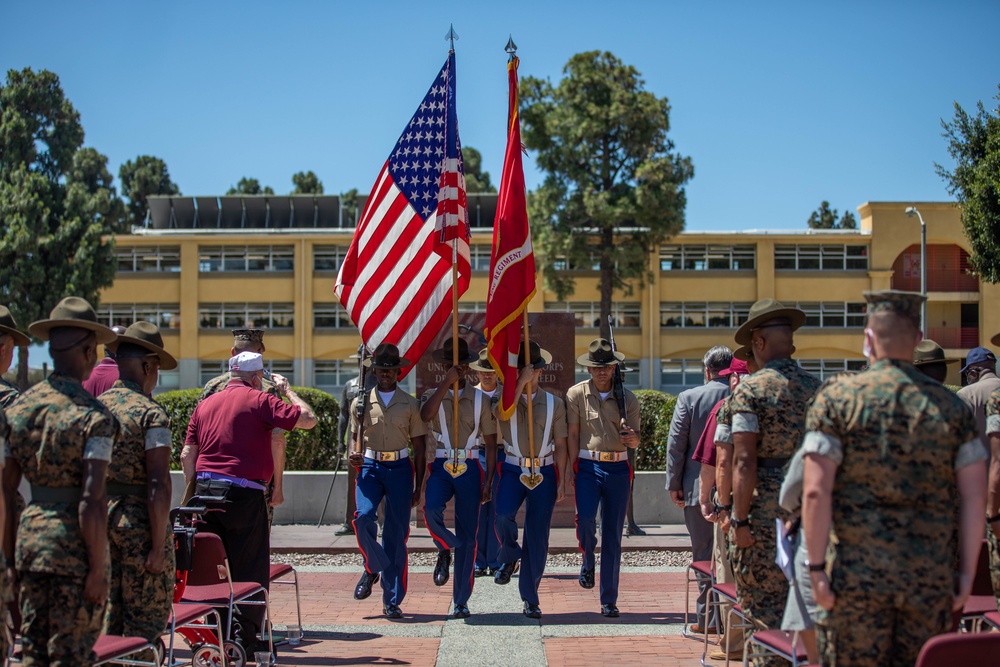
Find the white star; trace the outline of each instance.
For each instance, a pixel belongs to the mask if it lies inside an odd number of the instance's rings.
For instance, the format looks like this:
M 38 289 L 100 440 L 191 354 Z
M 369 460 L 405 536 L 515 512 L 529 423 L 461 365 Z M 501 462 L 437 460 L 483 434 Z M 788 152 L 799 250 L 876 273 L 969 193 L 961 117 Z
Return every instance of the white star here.
M 424 111 L 426 110 L 428 105 L 427 105 L 426 101 L 424 102 L 422 102 L 419 108 L 420 111 Z
M 444 151 L 443 150 L 439 144 L 435 149 L 434 152 L 438 157 L 442 156 Z
M 435 135 L 435 139 L 438 141 L 443 141 L 444 139 L 444 134 L 441 132 L 437 132 Z
M 400 184 L 405 187 L 408 181 L 408 179 L 405 175 L 401 178 L 400 179 Z
M 425 205 L 423 209 L 422 210 L 423 216 L 425 217 L 429 216 L 432 211 L 433 210 L 429 207 Z
M 441 71 L 440 75 L 442 79 L 446 81 L 447 79 L 447 69 L 445 69 Z
M 410 147 L 408 146 L 406 146 L 403 151 L 403 155 L 408 157 L 410 155 L 411 151 Z
M 431 178 L 428 176 L 426 174 L 422 180 L 422 184 L 426 186 L 431 184 L 433 182 Z
M 426 122 L 424 117 L 420 115 L 417 119 L 417 125 L 419 126 L 423 126 Z
M 405 135 L 404 140 L 405 142 L 409 142 L 412 141 L 413 133 L 409 132 Z
M 432 168 L 432 166 L 430 162 L 425 162 L 424 165 L 424 169 L 428 171 L 429 173 Z
M 425 135 L 421 132 L 417 132 L 415 136 L 415 138 L 418 142 L 423 140 Z

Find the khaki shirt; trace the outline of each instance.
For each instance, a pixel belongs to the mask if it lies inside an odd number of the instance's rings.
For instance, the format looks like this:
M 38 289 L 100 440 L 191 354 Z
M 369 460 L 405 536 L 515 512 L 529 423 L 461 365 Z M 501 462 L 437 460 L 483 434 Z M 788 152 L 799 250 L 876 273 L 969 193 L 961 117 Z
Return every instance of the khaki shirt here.
M 512 427 L 517 427 L 519 455 L 524 458 L 531 456 L 528 429 L 526 397 L 523 395 L 519 398 L 515 412 L 510 421 L 501 420 L 499 416 L 499 402 L 500 392 L 494 395 L 493 404 L 494 415 L 497 417 L 498 429 L 504 440 L 512 449 L 514 442 L 511 437 Z M 538 456 L 543 449 L 542 439 L 546 420 L 546 391 L 538 388 L 533 397 L 534 456 Z M 550 435 L 553 440 L 567 438 L 566 410 L 564 401 L 553 394 L 553 418 Z
M 568 390 L 566 395 L 567 423 L 580 425 L 580 448 L 592 451 L 620 452 L 628 449 L 622 444 L 619 425 L 621 420 L 616 399 L 612 390 L 604 400 L 592 379 L 576 384 Z M 626 416 L 626 425 L 638 433 L 640 429 L 640 413 L 639 404 L 633 393 L 626 389 L 625 394 Z
M 439 416 L 440 410 L 444 410 L 447 432 L 452 448 L 465 449 L 470 435 L 475 432 L 481 435 L 495 435 L 497 431 L 496 420 L 492 413 L 491 398 L 475 387 L 467 385 L 460 391 L 459 406 L 459 436 L 456 441 L 454 430 L 454 411 L 453 391 L 449 389 L 441 402 L 439 410 L 427 424 L 431 433 L 438 434 L 442 433 Z M 481 393 L 481 403 L 478 425 L 475 421 L 475 393 Z M 436 390 L 430 388 L 421 399 L 421 405 L 427 402 Z M 437 447 L 444 447 L 443 443 L 435 440 Z M 479 448 L 478 441 L 473 448 Z
M 369 405 L 366 411 L 363 435 L 364 447 L 377 451 L 399 451 L 407 448 L 413 438 L 426 435 L 427 431 L 425 423 L 421 420 L 419 401 L 398 387 L 387 405 L 383 403 L 377 387 L 369 393 Z M 355 410 L 358 398 L 352 404 L 351 417 L 352 429 L 357 429 L 357 418 Z

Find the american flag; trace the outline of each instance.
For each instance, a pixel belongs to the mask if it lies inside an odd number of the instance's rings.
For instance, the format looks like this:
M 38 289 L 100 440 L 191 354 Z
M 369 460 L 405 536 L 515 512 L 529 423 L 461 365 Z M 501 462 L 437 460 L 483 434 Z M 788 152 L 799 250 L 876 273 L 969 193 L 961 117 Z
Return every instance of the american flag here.
M 459 295 L 467 290 L 471 271 L 469 257 L 470 230 L 455 101 L 455 57 L 453 51 L 402 134 L 375 182 L 336 282 L 335 293 L 357 327 L 369 350 L 384 342 L 397 344 L 402 356 L 416 362 L 451 315 L 452 265 L 457 265 Z

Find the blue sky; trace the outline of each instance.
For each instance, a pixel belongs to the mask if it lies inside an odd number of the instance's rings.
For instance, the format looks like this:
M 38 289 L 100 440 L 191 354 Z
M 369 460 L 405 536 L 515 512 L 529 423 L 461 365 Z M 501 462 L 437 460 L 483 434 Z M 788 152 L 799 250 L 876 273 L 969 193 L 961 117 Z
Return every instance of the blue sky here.
M 580 2 L 423 2 L 337 3 L 333 2 L 9 3 L 0 11 L 5 29 L 0 48 L 0 68 L 48 68 L 59 74 L 65 91 L 82 115 L 87 143 L 109 156 L 114 174 L 121 163 L 142 153 L 162 157 L 184 194 L 221 194 L 242 176 L 252 176 L 282 192 L 289 192 L 294 171 L 314 169 L 331 193 L 368 188 L 447 54 L 444 36 L 451 22 L 457 31 L 458 111 L 463 145 L 478 147 L 496 183 L 504 152 L 506 104 L 504 44 L 511 33 L 520 48 L 521 74 L 557 78 L 571 54 L 592 49 L 609 50 L 641 72 L 650 90 L 672 102 L 671 136 L 680 152 L 693 158 L 696 176 L 688 187 L 687 229 L 801 228 L 823 198 L 842 211 L 869 200 L 944 200 L 948 195 L 932 165 L 948 160 L 939 120 L 951 117 L 953 101 L 971 109 L 980 99 L 993 109 L 1000 79 L 1000 4 L 994 1 L 785 3 Z M 542 180 L 530 156 L 525 163 L 529 189 Z

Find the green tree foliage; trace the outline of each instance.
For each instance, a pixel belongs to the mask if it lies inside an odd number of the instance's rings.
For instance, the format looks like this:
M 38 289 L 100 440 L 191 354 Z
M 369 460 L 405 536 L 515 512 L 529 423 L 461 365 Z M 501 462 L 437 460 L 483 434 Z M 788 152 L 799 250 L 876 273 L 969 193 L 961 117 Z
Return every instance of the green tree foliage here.
M 44 317 L 61 298 L 71 295 L 83 297 L 96 306 L 100 289 L 111 285 L 114 277 L 113 242 L 107 240 L 122 223 L 125 210 L 113 186 L 105 157 L 92 148 L 81 148 L 84 134 L 77 111 L 65 96 L 55 73 L 28 69 L 9 71 L 0 92 L 0 300 L 8 306 L 21 326 Z M 27 381 L 27 360 L 25 352 L 19 353 L 18 380 L 23 387 Z
M 636 453 L 636 470 L 657 470 L 662 471 L 666 469 L 666 448 L 670 425 L 676 403 L 676 397 L 670 394 L 652 390 L 639 390 L 634 392 L 640 405 L 640 444 Z
M 322 183 L 314 172 L 310 170 L 307 172 L 298 172 L 292 176 L 292 180 L 294 187 L 292 194 L 311 194 L 320 195 L 324 194 L 324 188 Z
M 313 388 L 293 387 L 294 391 L 313 408 L 318 421 L 317 426 L 310 430 L 296 429 L 286 434 L 286 470 L 332 470 L 336 460 L 336 441 L 339 406 L 337 400 L 328 393 Z M 202 390 L 196 388 L 166 392 L 158 395 L 154 398 L 164 407 L 171 421 L 172 441 L 171 465 L 175 469 L 180 469 L 180 453 L 183 446 L 190 417 L 198 403 Z
M 147 197 L 151 195 L 180 195 L 179 187 L 172 181 L 166 164 L 162 159 L 147 155 L 140 155 L 134 161 L 130 160 L 120 166 L 119 175 L 123 196 L 128 198 L 128 207 L 127 226 L 141 226 L 144 222 L 148 211 Z
M 855 215 L 850 211 L 845 211 L 838 221 L 838 211 L 831 208 L 828 201 L 822 201 L 820 207 L 810 215 L 807 221 L 809 228 L 814 229 L 856 229 L 857 223 Z
M 937 173 L 947 182 L 949 191 L 962 207 L 962 222 L 973 251 L 970 260 L 972 270 L 984 280 L 991 283 L 1000 283 L 1000 106 L 993 115 L 979 101 L 976 114 L 970 114 L 955 102 L 955 114 L 951 122 L 942 121 L 943 135 L 948 141 L 948 151 L 955 164 L 952 171 L 936 163 Z M 995 99 L 1000 100 L 1000 93 Z
M 361 212 L 358 202 L 359 198 L 359 191 L 355 188 L 340 194 L 343 221 L 344 225 L 351 226 L 355 224 Z
M 257 178 L 242 177 L 236 186 L 232 187 L 227 191 L 226 195 L 274 195 L 274 190 L 269 186 L 261 186 Z
M 476 149 L 468 146 L 462 148 L 462 152 L 466 191 L 473 194 L 482 193 L 497 193 L 496 187 L 492 185 L 489 172 L 482 171 L 482 158 L 481 153 Z
M 558 269 L 600 269 L 601 329 L 605 336 L 614 289 L 630 293 L 634 285 L 642 285 L 648 274 L 648 255 L 652 248 L 683 229 L 686 200 L 684 185 L 694 174 L 691 158 L 679 156 L 668 136 L 670 103 L 645 90 L 638 71 L 607 52 L 592 51 L 574 55 L 564 68 L 564 78 L 557 84 L 528 76 L 521 83 L 523 138 L 526 147 L 537 151 L 537 162 L 546 175 L 544 183 L 529 199 L 529 209 L 545 273 L 546 286 L 564 300 L 574 289 L 573 275 Z

